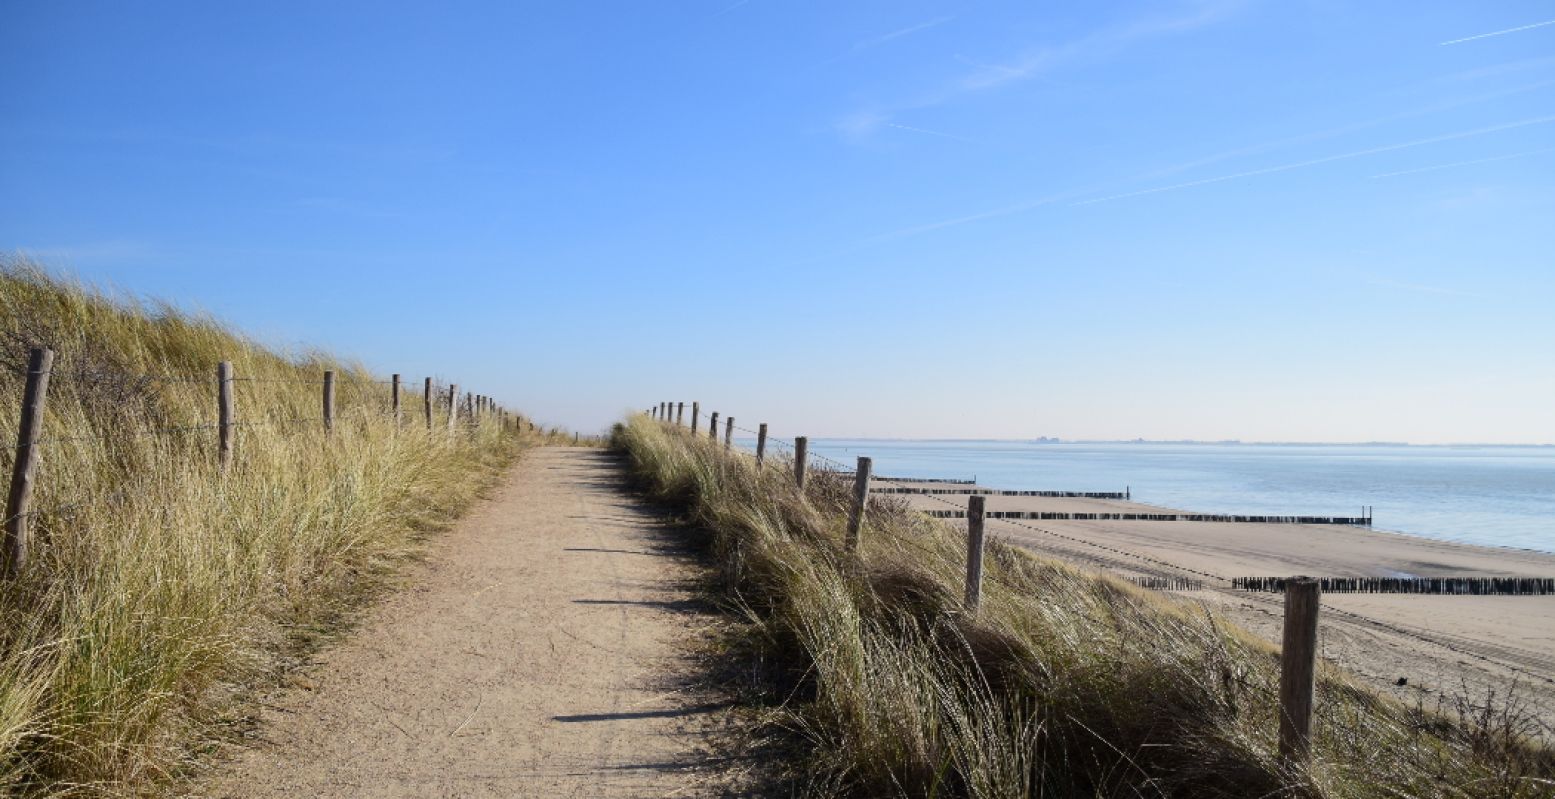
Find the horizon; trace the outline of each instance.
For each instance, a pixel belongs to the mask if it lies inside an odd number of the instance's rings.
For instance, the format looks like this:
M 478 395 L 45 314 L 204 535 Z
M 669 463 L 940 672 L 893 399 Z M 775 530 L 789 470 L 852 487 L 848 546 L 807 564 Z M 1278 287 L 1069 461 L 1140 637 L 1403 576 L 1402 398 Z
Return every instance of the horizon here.
M 449 376 L 545 422 L 592 432 L 663 396 L 820 438 L 1197 443 L 1549 447 L 1555 440 L 1554 302 L 1555 20 L 1544 3 L 1283 5 L 1262 0 L 1204 0 L 1038 9 L 1012 0 L 965 4 L 925 0 L 841 7 L 748 0 L 699 0 L 678 6 L 349 3 L 246 8 L 170 3 L 0 7 L 10 46 L 0 52 L 0 250 L 125 292 L 207 312 L 272 347 L 328 349 L 382 373 Z

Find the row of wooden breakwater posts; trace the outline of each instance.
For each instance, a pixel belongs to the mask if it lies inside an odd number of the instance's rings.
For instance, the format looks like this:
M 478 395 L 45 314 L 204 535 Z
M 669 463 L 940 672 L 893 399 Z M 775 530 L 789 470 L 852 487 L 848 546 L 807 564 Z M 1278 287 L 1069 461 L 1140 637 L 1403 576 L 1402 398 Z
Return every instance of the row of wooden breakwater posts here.
M 1416 594 L 1437 595 L 1555 595 L 1555 578 L 1521 577 L 1407 577 L 1403 578 L 1383 577 L 1364 577 L 1358 578 L 1326 577 L 1318 578 L 1321 590 L 1326 593 Z M 1232 588 L 1255 592 L 1284 592 L 1290 579 L 1279 577 L 1242 577 L 1232 579 Z
M 1061 521 L 1095 521 L 1108 520 L 1131 521 L 1206 522 L 1275 524 L 1338 525 L 1371 526 L 1371 516 L 1345 517 L 1212 514 L 1108 512 L 989 511 L 989 518 Z M 966 511 L 933 509 L 919 511 L 934 518 L 947 519 L 961 519 L 967 516 Z
M 1284 581 L 1284 614 L 1279 691 L 1278 735 L 1280 760 L 1295 769 L 1309 762 L 1318 643 L 1317 638 L 1321 585 L 1317 579 L 1295 576 Z M 969 494 L 967 508 L 959 517 L 967 520 L 967 548 L 964 605 L 967 613 L 976 615 L 980 602 L 985 544 L 985 518 L 1013 518 L 986 512 L 986 494 Z M 859 455 L 854 473 L 854 488 L 844 541 L 845 552 L 856 555 L 871 491 L 872 458 Z M 684 428 L 685 403 L 662 402 L 648 408 L 644 413 L 674 432 Z M 795 486 L 803 493 L 809 456 L 806 436 L 793 438 L 793 476 Z M 1198 580 L 1171 578 L 1142 578 L 1135 583 L 1154 588 L 1195 590 L 1204 586 Z M 756 457 L 758 467 L 765 463 L 768 423 L 758 425 Z M 733 416 L 727 418 L 723 441 L 724 449 L 732 451 L 735 426 Z M 700 404 L 693 401 L 689 432 L 693 437 L 698 434 Z M 708 437 L 717 442 L 719 435 L 717 412 L 710 415 Z
M 54 362 L 54 352 L 47 348 L 33 348 L 29 354 L 13 466 L 5 510 L 3 550 L 0 554 L 0 579 L 14 578 L 26 564 L 30 532 L 31 504 L 48 393 Z M 461 401 L 458 384 L 449 384 L 446 391 L 437 391 L 433 378 L 425 378 L 422 400 L 426 430 L 434 430 L 435 409 L 446 413 L 445 430 L 452 431 L 490 421 L 500 422 L 505 428 L 536 430 L 534 423 L 503 408 L 490 397 L 466 392 Z M 259 425 L 277 421 L 239 422 L 233 385 L 246 379 L 235 375 L 231 361 L 224 361 L 216 366 L 214 379 L 216 423 L 172 430 L 212 429 L 216 431 L 215 453 L 222 472 L 229 470 L 237 449 L 237 429 L 244 425 Z M 335 422 L 337 376 L 334 370 L 325 370 L 319 381 L 296 381 L 321 386 L 320 417 L 279 422 L 317 422 L 325 435 L 333 434 Z M 390 382 L 390 410 L 397 425 L 403 418 L 403 386 L 400 374 L 394 374 Z

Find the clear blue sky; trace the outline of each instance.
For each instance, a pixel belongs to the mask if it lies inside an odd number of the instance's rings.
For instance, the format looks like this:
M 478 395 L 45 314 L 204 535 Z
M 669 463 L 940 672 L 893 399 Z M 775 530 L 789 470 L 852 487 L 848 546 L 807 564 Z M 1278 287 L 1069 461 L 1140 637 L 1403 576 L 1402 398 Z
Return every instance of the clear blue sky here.
M 658 399 L 684 399 L 790 435 L 1553 442 L 1555 433 L 1555 6 L 1547 2 L 1153 2 L 1119 3 L 712 0 L 665 2 L 392 3 L 0 2 L 0 252 L 20 251 L 88 278 L 212 311 L 276 344 L 335 348 L 380 370 L 453 377 L 551 421 L 591 429 Z

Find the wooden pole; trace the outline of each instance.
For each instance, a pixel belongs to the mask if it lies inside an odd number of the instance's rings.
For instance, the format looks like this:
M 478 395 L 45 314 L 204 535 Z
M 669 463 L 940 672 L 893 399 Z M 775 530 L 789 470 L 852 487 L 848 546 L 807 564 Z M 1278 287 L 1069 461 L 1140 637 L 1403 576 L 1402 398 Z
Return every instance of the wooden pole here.
M 857 551 L 867 508 L 872 466 L 871 457 L 860 456 L 857 460 L 853 502 L 848 523 L 846 541 L 846 549 L 850 552 Z
M 717 431 L 719 416 L 718 412 L 714 412 L 710 415 L 709 432 L 710 438 L 716 443 L 718 436 L 718 431 Z
M 980 603 L 982 576 L 982 565 L 984 550 L 984 521 L 985 499 L 984 495 L 973 495 L 968 498 L 968 518 L 967 559 L 965 594 L 965 607 L 968 612 L 975 613 Z
M 5 513 L 3 562 L 0 566 L 0 574 L 9 579 L 18 575 L 26 563 L 30 521 L 30 508 L 37 451 L 36 444 L 41 431 L 54 352 L 47 348 L 34 348 L 30 352 L 18 429 L 15 458 Z
M 334 406 L 336 373 L 332 370 L 325 370 L 324 377 L 322 402 L 323 408 L 324 426 L 327 434 L 333 431 L 334 420 Z
M 401 421 L 402 409 L 402 382 L 401 375 L 397 373 L 392 375 L 391 382 L 391 394 L 392 414 L 394 422 L 397 427 Z
M 685 402 L 679 402 L 677 408 L 675 421 L 677 426 L 683 426 L 683 421 L 685 406 Z
M 217 374 L 218 386 L 218 420 L 219 442 L 218 448 L 219 464 L 222 471 L 226 471 L 232 461 L 235 428 L 233 386 L 233 366 L 231 361 L 223 361 L 218 364 Z
M 756 461 L 759 469 L 763 464 L 765 453 L 768 427 L 767 423 L 761 423 L 758 428 L 758 434 L 756 454 Z
M 447 424 L 447 429 L 451 431 L 454 430 L 457 423 L 458 413 L 458 384 L 450 384 L 449 389 L 449 414 Z
M 692 409 L 690 431 L 694 437 L 697 431 L 700 409 L 699 402 L 694 401 L 692 404 Z
M 725 448 L 728 449 L 732 448 L 732 434 L 734 430 L 734 425 L 735 421 L 734 417 L 728 417 L 726 421 L 725 440 Z
M 795 437 L 794 444 L 794 474 L 797 487 L 803 492 L 805 483 L 807 455 L 807 437 Z
M 425 422 L 427 430 L 431 431 L 433 427 L 433 378 L 427 376 L 424 381 L 424 388 L 423 399 Z
M 1320 587 L 1317 580 L 1302 576 L 1287 580 L 1285 590 L 1285 610 L 1281 660 L 1279 740 L 1280 759 L 1289 768 L 1299 767 L 1307 762 L 1310 752 L 1310 737 L 1317 649 L 1317 636 L 1320 602 Z

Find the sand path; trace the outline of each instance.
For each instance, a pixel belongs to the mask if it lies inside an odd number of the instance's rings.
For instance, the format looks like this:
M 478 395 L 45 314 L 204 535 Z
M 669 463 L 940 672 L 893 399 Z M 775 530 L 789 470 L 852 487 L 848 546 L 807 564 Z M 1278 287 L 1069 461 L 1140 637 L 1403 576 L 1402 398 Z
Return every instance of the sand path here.
M 613 455 L 590 449 L 548 448 L 529 453 L 490 499 L 439 540 L 404 589 L 384 598 L 350 637 L 321 653 L 295 688 L 267 701 L 259 729 L 261 744 L 241 751 L 204 795 L 239 797 L 703 796 L 721 794 L 722 778 L 706 742 L 733 721 L 725 703 L 690 686 L 686 643 L 708 624 L 688 588 L 696 569 L 670 539 L 664 521 L 624 492 L 622 466 Z

